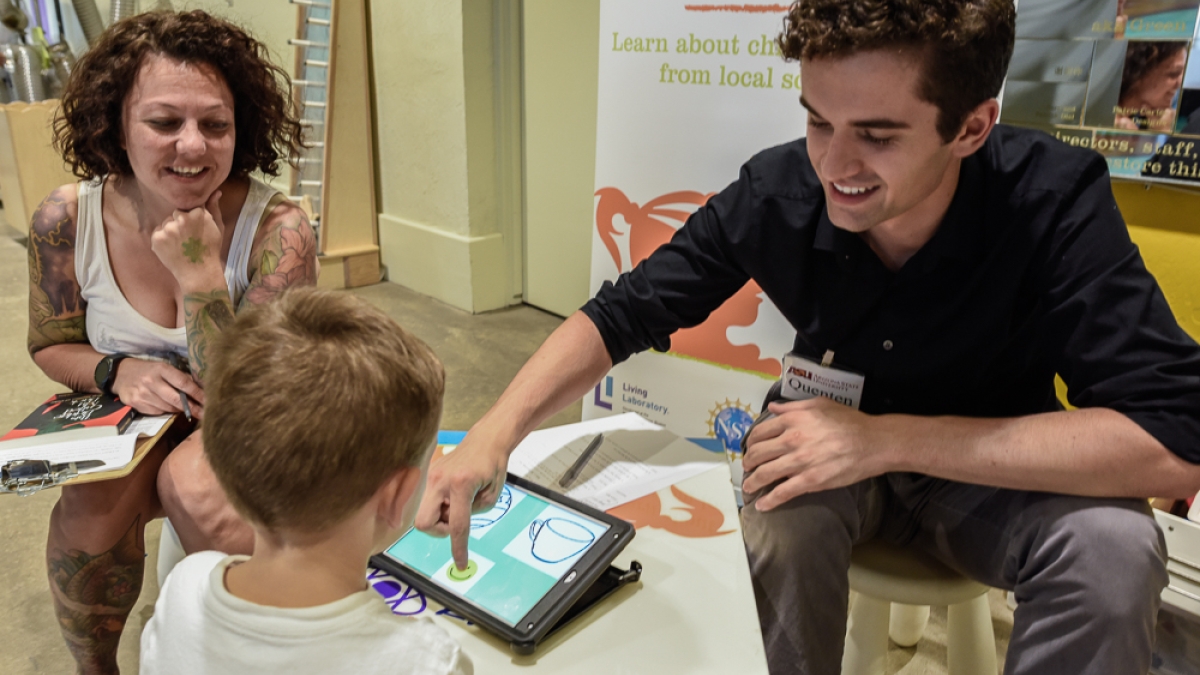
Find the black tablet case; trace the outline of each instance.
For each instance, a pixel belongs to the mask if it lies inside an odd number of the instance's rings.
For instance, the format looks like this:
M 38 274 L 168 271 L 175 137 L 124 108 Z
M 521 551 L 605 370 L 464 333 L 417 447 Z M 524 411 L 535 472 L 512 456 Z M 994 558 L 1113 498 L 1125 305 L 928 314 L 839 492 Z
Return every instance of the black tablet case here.
M 445 589 L 426 577 L 386 554 L 378 554 L 371 559 L 372 565 L 399 578 L 441 604 L 507 640 L 515 654 L 532 654 L 541 640 L 622 586 L 639 580 L 642 568 L 638 561 L 631 561 L 630 570 L 621 570 L 609 564 L 636 535 L 633 526 L 627 522 L 509 473 L 507 482 L 553 503 L 567 508 L 609 525 L 604 541 L 593 546 L 572 570 L 566 573 L 559 581 L 517 625 L 510 626 L 486 611 Z

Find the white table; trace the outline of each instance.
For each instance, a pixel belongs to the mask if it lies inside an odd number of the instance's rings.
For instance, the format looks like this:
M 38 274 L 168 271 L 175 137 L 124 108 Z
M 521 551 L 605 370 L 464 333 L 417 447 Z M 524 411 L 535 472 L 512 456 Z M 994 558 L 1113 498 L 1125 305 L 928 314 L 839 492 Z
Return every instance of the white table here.
M 635 559 L 644 566 L 641 582 L 622 588 L 554 635 L 546 639 L 532 656 L 516 656 L 502 640 L 457 618 L 438 613 L 441 607 L 420 597 L 393 578 L 379 575 L 370 581 L 399 614 L 430 616 L 453 636 L 474 661 L 477 674 L 525 672 L 534 665 L 539 673 L 604 674 L 637 673 L 742 674 L 768 673 L 738 516 L 731 489 L 728 466 L 720 467 L 611 511 L 637 525 L 637 535 L 614 563 L 624 569 Z

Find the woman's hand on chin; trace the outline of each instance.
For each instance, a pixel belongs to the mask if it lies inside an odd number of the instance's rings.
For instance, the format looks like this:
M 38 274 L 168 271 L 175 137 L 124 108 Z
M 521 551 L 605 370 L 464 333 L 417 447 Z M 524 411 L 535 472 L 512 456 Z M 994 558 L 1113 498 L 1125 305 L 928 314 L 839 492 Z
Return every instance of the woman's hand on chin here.
M 204 206 L 185 211 L 176 210 L 151 236 L 151 248 L 163 264 L 173 275 L 184 292 L 206 291 L 225 286 L 223 267 L 220 260 L 224 228 L 218 203 L 222 193 L 217 189 Z

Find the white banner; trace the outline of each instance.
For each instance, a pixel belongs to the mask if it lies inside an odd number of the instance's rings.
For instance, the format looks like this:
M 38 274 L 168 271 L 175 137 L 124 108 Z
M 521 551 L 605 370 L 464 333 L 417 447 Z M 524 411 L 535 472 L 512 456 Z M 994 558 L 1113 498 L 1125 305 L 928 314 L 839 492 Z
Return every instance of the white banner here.
M 668 240 L 693 211 L 737 178 L 740 166 L 758 151 L 803 136 L 805 117 L 799 102 L 799 65 L 782 61 L 775 43 L 787 5 L 688 4 L 683 0 L 601 0 L 596 181 L 591 290 L 627 271 Z M 791 347 L 795 331 L 752 281 L 699 326 L 674 334 L 671 353 L 643 353 L 615 367 L 584 404 L 584 419 L 634 411 L 682 436 L 714 438 L 733 450 L 753 418 L 768 387 L 780 374 L 780 360 Z

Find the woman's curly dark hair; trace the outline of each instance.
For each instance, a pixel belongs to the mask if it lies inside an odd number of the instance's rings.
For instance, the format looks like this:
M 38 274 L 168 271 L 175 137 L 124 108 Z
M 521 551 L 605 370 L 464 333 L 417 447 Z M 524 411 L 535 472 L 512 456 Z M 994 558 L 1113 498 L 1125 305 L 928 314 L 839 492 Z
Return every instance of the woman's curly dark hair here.
M 983 102 L 998 95 L 1011 58 L 1015 37 L 1015 8 L 1012 0 L 799 0 L 790 7 L 778 44 L 785 58 L 792 60 L 847 56 L 854 53 L 893 47 L 912 47 L 923 52 L 923 66 L 918 96 L 939 108 L 937 131 L 947 143 L 955 137 L 969 113 Z
M 54 146 L 79 178 L 87 179 L 108 174 L 131 174 L 132 168 L 121 144 L 123 104 L 148 54 L 158 54 L 184 63 L 205 64 L 217 69 L 230 89 L 234 100 L 236 139 L 230 177 L 242 177 L 257 169 L 269 175 L 279 175 L 280 160 L 293 161 L 303 147 L 302 132 L 287 73 L 268 60 L 266 47 L 234 24 L 199 10 L 182 13 L 156 11 L 136 15 L 112 25 L 78 62 L 66 86 L 54 125 Z
M 1132 41 L 1128 44 L 1124 65 L 1118 101 L 1124 101 L 1133 85 L 1147 76 L 1152 70 L 1168 60 L 1174 57 L 1187 48 L 1188 43 L 1184 41 Z

